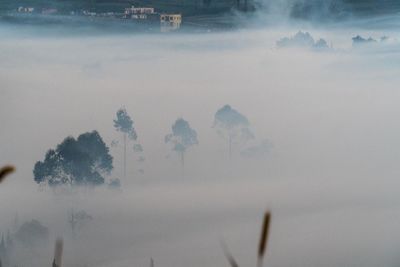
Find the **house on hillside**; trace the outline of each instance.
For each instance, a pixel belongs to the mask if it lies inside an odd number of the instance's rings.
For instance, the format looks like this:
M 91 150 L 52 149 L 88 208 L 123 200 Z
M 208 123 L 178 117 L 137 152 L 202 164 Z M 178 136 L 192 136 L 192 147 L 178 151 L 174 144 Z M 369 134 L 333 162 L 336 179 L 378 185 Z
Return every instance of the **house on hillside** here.
M 20 13 L 32 13 L 36 10 L 32 7 L 25 7 L 22 6 L 18 7 L 17 11 Z
M 180 14 L 161 14 L 160 16 L 160 20 L 161 32 L 168 32 L 172 31 L 177 30 L 179 29 L 182 22 L 182 15 Z
M 130 19 L 141 19 L 145 20 L 156 15 L 155 9 L 152 7 L 135 7 L 133 6 L 129 8 L 126 8 L 124 14 L 123 18 Z

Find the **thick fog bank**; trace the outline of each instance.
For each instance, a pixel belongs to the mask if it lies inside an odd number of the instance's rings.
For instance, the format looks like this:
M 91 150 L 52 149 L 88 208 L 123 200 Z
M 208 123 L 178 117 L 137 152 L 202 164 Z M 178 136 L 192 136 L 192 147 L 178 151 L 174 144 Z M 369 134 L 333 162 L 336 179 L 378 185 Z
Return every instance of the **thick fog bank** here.
M 36 219 L 50 232 L 33 248 L 17 242 L 14 258 L 18 266 L 43 266 L 51 263 L 54 240 L 59 236 L 64 236 L 64 266 L 147 266 L 153 257 L 156 266 L 228 266 L 219 242 L 224 239 L 242 267 L 255 265 L 257 244 L 263 211 L 268 208 L 272 211 L 271 232 L 265 266 L 397 266 L 399 262 L 399 211 L 400 207 L 398 169 L 400 127 L 398 120 L 399 47 L 397 30 L 374 31 L 346 28 L 326 30 L 298 26 L 211 34 L 82 36 L 68 37 L 12 35 L 8 28 L 0 28 L 9 35 L 0 41 L 0 162 L 16 164 L 17 172 L 0 185 L 0 232 L 15 234 L 23 223 Z M 118 178 L 122 181 L 120 190 L 111 190 L 106 186 L 66 190 L 37 185 L 33 179 L 33 164 L 44 159 L 47 150 L 55 147 L 70 135 L 77 138 L 81 133 L 97 130 L 109 148 L 115 168 L 107 179 Z M 245 115 L 256 138 L 245 146 L 235 145 L 229 158 L 227 142 L 212 128 L 216 111 L 228 104 Z M 144 149 L 145 162 L 137 162 L 132 146 L 127 148 L 127 177 L 123 178 L 123 160 L 122 135 L 112 126 L 117 110 L 124 106 L 133 119 L 138 138 Z M 186 151 L 184 171 L 178 155 L 164 141 L 173 124 L 181 116 L 197 131 L 198 143 Z M 331 49 L 319 52 L 305 47 L 278 47 L 277 40 L 295 35 L 298 30 L 309 31 L 315 39 L 324 38 Z M 375 38 L 390 36 L 392 41 L 354 46 L 351 39 L 357 35 Z M 240 156 L 242 150 L 256 145 L 268 140 L 266 152 L 250 157 Z M 73 230 L 70 221 L 72 212 L 81 219 Z M 119 146 L 110 146 L 116 140 Z

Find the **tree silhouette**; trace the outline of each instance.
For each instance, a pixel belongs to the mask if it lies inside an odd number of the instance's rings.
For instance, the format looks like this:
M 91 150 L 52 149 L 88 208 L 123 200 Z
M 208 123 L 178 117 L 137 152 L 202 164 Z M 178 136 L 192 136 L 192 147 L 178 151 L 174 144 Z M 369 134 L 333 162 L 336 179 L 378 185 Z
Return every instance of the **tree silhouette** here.
M 184 156 L 187 149 L 194 145 L 198 144 L 197 134 L 195 130 L 192 129 L 187 121 L 179 117 L 172 126 L 172 133 L 165 135 L 165 143 L 168 143 L 172 145 L 172 150 L 180 154 L 181 158 L 182 167 L 184 167 Z
M 125 108 L 121 108 L 117 111 L 116 115 L 116 119 L 114 119 L 114 126 L 116 130 L 123 133 L 124 147 L 124 166 L 123 164 L 124 172 L 124 178 L 126 178 L 126 157 L 127 137 L 128 137 L 132 140 L 136 140 L 137 138 L 137 134 L 133 124 L 133 120 L 131 118 L 128 114 Z
M 31 220 L 31 221 L 23 223 L 15 234 L 16 240 L 20 242 L 21 244 L 32 247 L 46 241 L 48 239 L 49 235 L 49 231 L 47 227 L 42 225 L 39 221 L 35 220 Z
M 109 153 L 109 149 L 106 145 L 97 131 L 94 131 L 82 134 L 76 139 L 72 137 L 67 137 L 59 144 L 55 150 L 51 149 L 46 153 L 45 158 L 43 162 L 39 161 L 35 164 L 33 172 L 34 174 L 34 180 L 38 183 L 47 182 L 50 186 L 65 185 L 99 185 L 104 183 L 104 175 L 110 173 L 113 168 L 112 162 L 113 158 Z
M 232 154 L 232 148 L 233 144 L 246 142 L 249 140 L 254 138 L 254 134 L 250 131 L 250 124 L 247 118 L 234 109 L 229 106 L 230 105 L 226 105 L 218 110 L 215 115 L 214 120 L 213 128 L 215 128 L 218 134 L 223 138 L 227 140 L 228 144 L 229 154 L 230 158 Z

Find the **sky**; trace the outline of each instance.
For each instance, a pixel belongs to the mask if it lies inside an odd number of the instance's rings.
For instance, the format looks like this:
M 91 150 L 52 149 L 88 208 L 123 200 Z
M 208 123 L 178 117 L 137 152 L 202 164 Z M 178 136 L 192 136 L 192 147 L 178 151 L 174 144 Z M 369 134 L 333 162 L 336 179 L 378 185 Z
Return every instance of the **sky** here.
M 36 248 L 20 248 L 16 254 L 19 266 L 41 266 L 51 263 L 54 241 L 58 235 L 64 238 L 64 266 L 147 266 L 153 257 L 156 266 L 228 266 L 220 244 L 223 239 L 241 266 L 255 266 L 257 245 L 264 211 L 268 209 L 272 214 L 271 232 L 264 266 L 364 266 L 398 266 L 400 205 L 398 170 L 400 126 L 398 122 L 399 38 L 395 17 L 359 20 L 346 24 L 322 25 L 292 21 L 276 25 L 257 24 L 238 30 L 202 33 L 160 34 L 61 34 L 38 31 L 30 34 L 29 28 L 0 25 L 0 93 L 0 163 L 13 163 L 18 171 L 0 186 L 0 231 L 11 229 L 17 213 L 20 223 L 36 219 L 51 230 L 49 242 Z M 47 150 L 54 147 L 69 135 L 74 136 L 97 129 L 114 156 L 114 170 L 108 179 L 121 178 L 121 191 L 110 190 L 106 187 L 65 190 L 40 187 L 34 182 L 32 170 L 36 161 L 43 160 Z M 248 118 L 256 138 L 249 146 L 268 139 L 269 149 L 265 155 L 250 159 L 240 157 L 241 146 L 234 147 L 233 156 L 229 160 L 226 141 L 220 138 L 212 127 L 215 112 L 227 103 Z M 132 149 L 128 149 L 128 175 L 123 179 L 122 146 L 111 147 L 111 141 L 123 138 L 112 126 L 116 111 L 124 106 L 133 119 L 147 161 L 138 163 Z M 179 164 L 179 158 L 163 140 L 178 117 L 184 118 L 198 134 L 199 144 L 187 152 L 184 173 Z M 293 36 L 300 30 L 309 32 L 315 39 L 324 38 L 332 48 L 323 51 L 302 47 L 279 48 L 276 43 L 281 38 Z M 85 211 L 94 218 L 73 235 L 67 221 L 70 209 Z M 390 40 L 359 47 L 352 45 L 352 37 L 359 35 L 376 39 L 388 35 Z M 372 29 L 376 21 L 383 23 Z

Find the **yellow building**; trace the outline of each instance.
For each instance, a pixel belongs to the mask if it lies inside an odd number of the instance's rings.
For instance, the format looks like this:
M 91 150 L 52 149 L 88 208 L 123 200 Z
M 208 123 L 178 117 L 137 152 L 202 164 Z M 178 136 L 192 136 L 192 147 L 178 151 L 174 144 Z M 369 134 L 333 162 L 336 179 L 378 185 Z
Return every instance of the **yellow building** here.
M 173 31 L 179 29 L 182 22 L 182 18 L 181 14 L 161 14 L 160 17 L 161 32 L 166 32 Z

